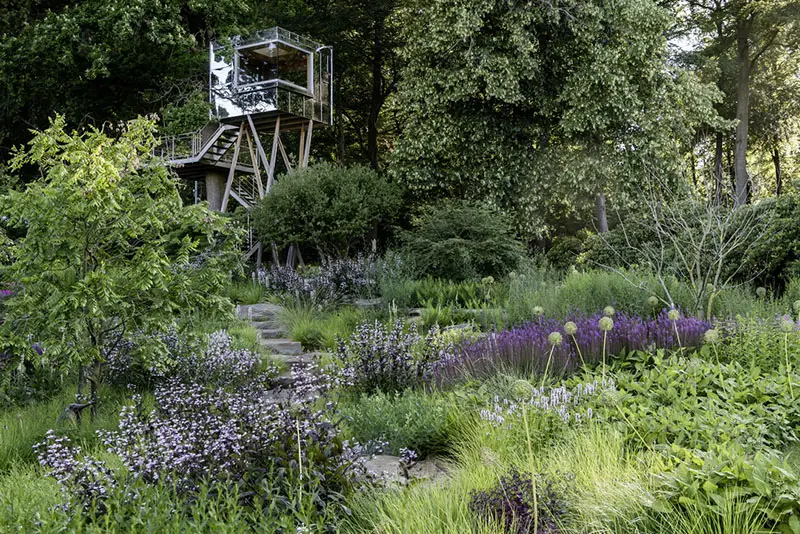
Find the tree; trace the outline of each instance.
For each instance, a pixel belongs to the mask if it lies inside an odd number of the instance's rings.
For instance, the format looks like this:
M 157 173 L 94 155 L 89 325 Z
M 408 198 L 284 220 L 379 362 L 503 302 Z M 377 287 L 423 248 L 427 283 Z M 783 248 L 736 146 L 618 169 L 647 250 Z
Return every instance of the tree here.
M 788 54 L 776 48 L 764 58 L 762 66 L 754 80 L 752 90 L 752 103 L 751 132 L 756 146 L 768 153 L 773 165 L 775 178 L 775 195 L 780 196 L 783 191 L 783 176 L 782 153 L 787 142 L 800 131 L 800 66 L 796 54 Z
M 107 121 L 114 123 L 157 111 L 169 104 L 183 101 L 198 90 L 206 91 L 208 39 L 216 32 L 233 29 L 237 20 L 247 12 L 247 3 L 237 0 L 141 0 L 134 2 L 123 0 L 31 0 L 23 2 L 4 3 L 0 10 L 0 105 L 0 159 L 4 158 L 12 146 L 24 143 L 30 138 L 29 128 L 45 128 L 53 112 L 61 113 L 71 126 L 101 125 Z
M 668 67 L 665 33 L 671 22 L 668 12 L 649 0 L 544 3 L 487 1 L 476 7 L 441 0 L 417 1 L 406 11 L 403 57 L 405 63 L 398 101 L 408 120 L 393 155 L 391 171 L 420 197 L 445 196 L 487 200 L 513 214 L 518 229 L 528 238 L 548 235 L 548 216 L 567 214 L 583 218 L 598 198 L 597 207 L 604 208 L 607 194 L 619 205 L 636 197 L 647 169 L 677 176 L 681 140 L 693 132 L 694 123 L 713 120 L 712 104 L 717 95 L 713 88 L 699 85 L 693 75 Z M 598 226 L 604 227 L 605 212 L 598 212 Z
M 365 162 L 377 171 L 381 165 L 381 139 L 389 128 L 382 126 L 382 118 L 387 102 L 396 91 L 400 76 L 401 60 L 398 53 L 402 42 L 402 35 L 399 14 L 407 2 L 403 0 L 289 0 L 276 4 L 257 2 L 252 7 L 254 18 L 262 26 L 268 21 L 283 25 L 295 32 L 304 33 L 333 47 L 335 56 L 334 76 L 335 116 L 334 138 L 324 131 L 314 136 L 328 142 L 314 143 L 343 163 Z
M 235 256 L 236 231 L 204 205 L 183 206 L 175 184 L 168 170 L 151 155 L 155 144 L 153 122 L 140 119 L 128 123 L 115 139 L 95 128 L 84 134 L 65 132 L 65 118 L 57 117 L 45 131 L 37 132 L 26 150 L 19 151 L 12 160 L 12 169 L 19 171 L 24 164 L 38 166 L 42 177 L 22 190 L 12 190 L 0 199 L 0 219 L 6 218 L 10 226 L 25 232 L 16 242 L 13 262 L 1 270 L 5 278 L 16 283 L 20 289 L 7 303 L 7 315 L 2 334 L 22 348 L 29 347 L 32 338 L 46 348 L 42 355 L 30 355 L 44 363 L 69 370 L 77 365 L 80 370 L 78 391 L 81 396 L 84 366 L 88 366 L 93 414 L 98 404 L 97 390 L 102 374 L 102 362 L 125 340 L 136 339 L 145 358 L 153 358 L 160 346 L 157 338 L 148 334 L 165 330 L 180 315 L 230 305 L 218 292 L 222 283 L 228 279 Z
M 749 200 L 748 184 L 749 180 L 747 161 L 751 107 L 751 90 L 754 77 L 768 53 L 777 47 L 788 47 L 796 51 L 800 29 L 800 2 L 785 0 L 689 0 L 677 3 L 688 6 L 687 30 L 697 31 L 705 42 L 705 51 L 721 59 L 727 55 L 731 58 L 732 70 L 735 76 L 734 83 L 728 84 L 719 83 L 720 88 L 726 88 L 735 109 L 736 126 L 734 156 L 735 203 L 740 206 Z M 717 177 L 721 176 L 721 137 L 717 138 Z

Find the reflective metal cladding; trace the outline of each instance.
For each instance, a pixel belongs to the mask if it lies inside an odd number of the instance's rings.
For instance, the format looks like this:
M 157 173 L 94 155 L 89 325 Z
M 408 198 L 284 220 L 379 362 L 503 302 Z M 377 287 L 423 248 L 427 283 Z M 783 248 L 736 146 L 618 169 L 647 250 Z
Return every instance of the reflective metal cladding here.
M 332 98 L 333 52 L 331 48 L 278 27 L 258 32 L 248 37 L 237 36 L 221 43 L 212 43 L 210 57 L 210 91 L 215 115 L 221 122 L 249 114 L 253 115 L 276 112 L 288 113 L 326 124 L 332 124 Z

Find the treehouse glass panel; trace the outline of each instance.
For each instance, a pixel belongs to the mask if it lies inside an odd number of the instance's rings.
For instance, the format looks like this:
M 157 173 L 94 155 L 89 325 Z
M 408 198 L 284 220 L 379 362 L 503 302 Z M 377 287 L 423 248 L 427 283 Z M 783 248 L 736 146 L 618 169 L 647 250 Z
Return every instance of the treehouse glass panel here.
M 244 85 L 272 81 L 283 82 L 290 85 L 294 89 L 313 94 L 312 77 L 312 54 L 294 47 L 278 42 L 273 42 L 266 45 L 237 50 L 238 62 L 238 85 Z
M 332 122 L 331 100 L 332 74 L 332 54 L 330 49 L 279 27 L 259 32 L 247 38 L 236 37 L 227 42 L 214 44 L 211 51 L 210 74 L 210 90 L 215 115 L 221 121 L 232 121 L 247 114 L 288 113 L 327 124 Z

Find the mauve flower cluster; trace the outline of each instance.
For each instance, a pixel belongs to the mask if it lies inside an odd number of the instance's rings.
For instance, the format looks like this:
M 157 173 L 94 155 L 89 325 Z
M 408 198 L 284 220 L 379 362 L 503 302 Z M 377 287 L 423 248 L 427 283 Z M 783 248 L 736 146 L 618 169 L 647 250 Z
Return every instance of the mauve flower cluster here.
M 110 451 L 120 456 L 132 475 L 149 483 L 165 481 L 187 491 L 194 490 L 200 481 L 221 482 L 244 479 L 257 470 L 291 469 L 298 470 L 302 464 L 311 469 L 339 471 L 348 460 L 336 426 L 327 419 L 322 411 L 313 409 L 309 402 L 298 401 L 282 405 L 266 401 L 267 391 L 256 384 L 231 392 L 222 389 L 208 390 L 196 384 L 187 384 L 173 380 L 156 390 L 157 409 L 148 414 L 144 413 L 139 402 L 121 410 L 119 431 L 102 433 L 103 440 Z
M 340 376 L 349 385 L 362 392 L 382 391 L 386 392 L 401 391 L 410 387 L 415 387 L 430 381 L 432 369 L 436 362 L 449 357 L 452 352 L 452 346 L 440 342 L 437 337 L 438 330 L 434 328 L 424 337 L 417 332 L 415 323 L 409 323 L 398 319 L 390 329 L 379 322 L 361 324 L 355 330 L 348 343 L 340 340 L 335 354 L 341 365 Z
M 514 467 L 510 472 L 500 478 L 498 485 L 490 489 L 482 491 L 472 490 L 468 508 L 483 521 L 494 521 L 503 523 L 505 532 L 521 534 L 555 534 L 561 532 L 558 526 L 562 522 L 567 510 L 566 502 L 557 492 L 551 480 L 542 480 L 536 476 L 537 485 L 534 489 L 532 474 L 522 473 Z M 538 506 L 534 510 L 534 501 Z
M 540 317 L 515 329 L 494 333 L 460 347 L 451 357 L 441 360 L 434 368 L 434 380 L 440 384 L 456 380 L 465 375 L 481 376 L 505 369 L 542 374 L 550 359 L 549 371 L 555 375 L 573 372 L 584 361 L 588 364 L 598 363 L 602 356 L 605 333 L 606 353 L 618 355 L 625 351 L 648 349 L 652 347 L 667 348 L 697 346 L 702 343 L 704 334 L 713 325 L 694 317 L 680 317 L 675 321 L 671 320 L 666 309 L 653 320 L 619 313 L 613 319 L 613 327 L 606 332 L 600 328 L 600 315 L 570 318 L 575 328 L 574 336 L 566 333 L 563 324 L 555 320 Z M 554 346 L 547 337 L 555 331 L 562 335 L 563 343 Z
M 529 387 L 529 393 L 520 400 L 494 397 L 493 408 L 480 411 L 480 418 L 489 422 L 494 426 L 511 428 L 514 422 L 518 422 L 523 415 L 523 404 L 528 413 L 535 413 L 558 416 L 564 423 L 574 422 L 579 423 L 593 418 L 593 408 L 581 409 L 581 405 L 605 391 L 616 391 L 613 379 L 607 379 L 603 381 L 594 381 L 586 384 L 578 383 L 572 390 L 563 385 L 551 388 L 543 388 Z
M 137 343 L 128 341 L 122 342 L 106 359 L 109 379 L 113 383 L 124 386 L 129 384 L 140 385 L 144 384 L 153 385 L 171 378 L 177 378 L 185 382 L 193 382 L 211 386 L 228 387 L 248 381 L 255 377 L 266 378 L 277 376 L 278 369 L 268 366 L 262 366 L 260 355 L 254 351 L 235 348 L 233 339 L 228 332 L 221 330 L 208 335 L 202 342 L 191 343 L 178 334 L 177 330 L 171 328 L 165 333 L 157 335 L 166 350 L 162 356 L 145 362 L 139 357 Z
M 285 299 L 305 300 L 317 305 L 326 306 L 338 303 L 348 298 L 376 296 L 377 292 L 377 282 L 380 265 L 373 256 L 359 256 L 354 259 L 323 259 L 319 267 L 306 270 L 297 270 L 288 266 L 272 265 L 269 270 L 260 270 L 257 274 L 258 280 L 270 290 Z
M 52 429 L 46 433 L 45 441 L 34 445 L 34 449 L 38 454 L 38 459 L 41 464 L 48 469 L 48 474 L 58 481 L 65 503 L 57 507 L 68 512 L 73 504 L 79 504 L 82 510 L 86 511 L 96 505 L 101 513 L 105 511 L 103 502 L 108 496 L 110 491 L 117 485 L 112 473 L 104 463 L 89 456 L 83 456 L 80 447 L 70 445 L 70 440 L 66 437 L 57 437 Z

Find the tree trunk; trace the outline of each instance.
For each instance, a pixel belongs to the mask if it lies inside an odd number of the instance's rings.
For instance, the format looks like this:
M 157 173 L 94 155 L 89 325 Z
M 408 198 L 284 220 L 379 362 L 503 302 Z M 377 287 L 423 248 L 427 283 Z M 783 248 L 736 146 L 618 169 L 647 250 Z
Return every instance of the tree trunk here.
M 598 223 L 598 228 L 599 232 L 603 233 L 608 232 L 608 224 L 606 206 L 605 197 L 603 192 L 599 192 L 596 197 L 596 216 Z
M 100 370 L 101 362 L 96 360 L 91 366 L 90 377 L 89 379 L 91 396 L 90 400 L 91 404 L 90 411 L 91 409 L 91 420 L 95 421 L 97 416 L 98 400 L 98 391 L 101 369 Z
M 737 20 L 736 36 L 737 40 L 737 55 L 736 60 L 738 69 L 736 95 L 736 117 L 738 121 L 736 133 L 734 163 L 735 173 L 735 206 L 740 206 L 748 202 L 747 150 L 748 146 L 750 82 L 751 66 L 749 36 L 752 20 L 748 17 Z
M 372 68 L 372 86 L 369 115 L 368 120 L 367 147 L 370 164 L 373 169 L 377 170 L 379 165 L 378 154 L 378 119 L 381 108 L 383 104 L 383 35 L 385 27 L 385 21 L 381 19 L 375 21 L 375 28 L 373 45 Z
M 717 132 L 715 138 L 715 149 L 714 170 L 715 182 L 714 201 L 717 206 L 721 203 L 723 185 L 723 136 L 722 132 Z
M 772 154 L 772 159 L 774 166 L 776 181 L 776 196 L 780 196 L 782 193 L 782 182 L 781 159 L 780 150 L 777 144 L 773 147 Z

